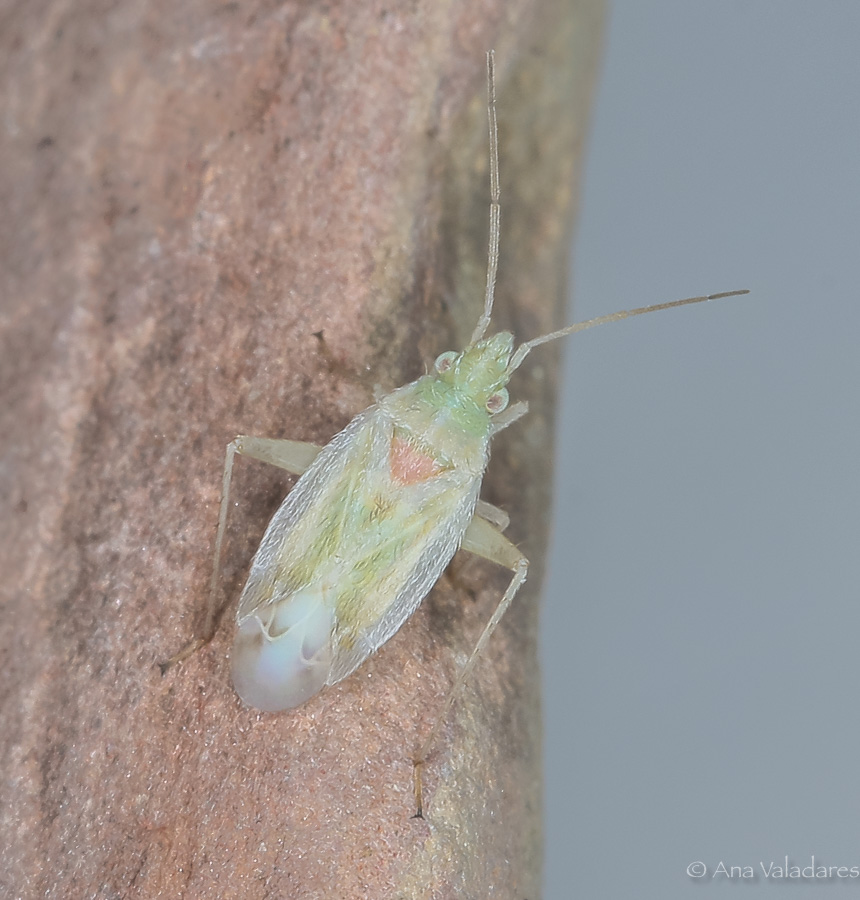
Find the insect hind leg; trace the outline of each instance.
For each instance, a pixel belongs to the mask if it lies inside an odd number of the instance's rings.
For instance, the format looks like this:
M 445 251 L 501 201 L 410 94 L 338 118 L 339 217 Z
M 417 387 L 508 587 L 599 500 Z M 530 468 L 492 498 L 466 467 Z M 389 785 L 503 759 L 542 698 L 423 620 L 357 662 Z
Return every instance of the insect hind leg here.
M 482 500 L 478 500 L 475 511 L 475 515 L 485 520 L 495 527 L 500 532 L 504 532 L 510 523 L 510 516 L 502 509 Z
M 210 641 L 214 635 L 220 614 L 217 602 L 221 552 L 229 507 L 229 496 L 234 459 L 237 454 L 249 457 L 299 475 L 303 474 L 322 448 L 312 443 L 240 435 L 228 444 L 225 456 L 218 524 L 215 543 L 212 575 L 210 582 L 205 621 L 202 632 L 169 659 L 158 664 L 163 674 L 175 664 L 184 660 Z
M 413 761 L 414 770 L 414 791 L 416 812 L 413 818 L 423 818 L 424 805 L 423 800 L 422 769 L 453 704 L 459 696 L 473 669 L 494 631 L 527 577 L 529 563 L 527 558 L 493 524 L 476 514 L 467 529 L 461 547 L 466 550 L 498 564 L 512 571 L 513 575 L 504 594 L 477 641 L 467 661 L 456 677 L 430 733 Z

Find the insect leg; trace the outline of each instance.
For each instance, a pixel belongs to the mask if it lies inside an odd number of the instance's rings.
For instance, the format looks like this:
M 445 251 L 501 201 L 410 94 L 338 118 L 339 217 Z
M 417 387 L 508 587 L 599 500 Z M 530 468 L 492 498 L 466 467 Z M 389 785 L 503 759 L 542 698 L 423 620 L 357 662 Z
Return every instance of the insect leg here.
M 282 439 L 271 439 L 240 435 L 228 445 L 225 463 L 225 476 L 229 465 L 232 466 L 232 456 L 237 453 L 269 464 L 297 475 L 302 475 L 322 449 L 319 445 L 307 442 L 301 442 Z
M 508 526 L 510 522 L 510 517 L 505 511 L 483 500 L 478 500 L 475 511 L 475 515 L 485 520 L 495 527 L 499 532 L 503 532 Z
M 303 474 L 320 450 L 320 446 L 310 443 L 279 439 L 271 439 L 240 435 L 228 444 L 225 457 L 218 525 L 216 535 L 213 566 L 204 628 L 202 634 L 195 638 L 171 658 L 159 664 L 163 674 L 175 664 L 187 658 L 212 639 L 218 615 L 217 600 L 217 591 L 220 573 L 220 558 L 229 507 L 229 493 L 232 476 L 233 462 L 236 454 L 244 455 L 283 469 L 297 475 Z
M 416 812 L 415 817 L 423 819 L 423 804 L 421 770 L 447 716 L 496 627 L 526 579 L 529 565 L 526 557 L 490 522 L 476 514 L 467 528 L 461 547 L 513 571 L 513 576 L 502 598 L 480 636 L 466 663 L 458 674 L 429 735 L 413 763 L 414 767 Z
M 528 403 L 524 401 L 518 401 L 502 412 L 494 416 L 491 423 L 491 435 L 495 435 L 500 431 L 522 418 L 528 411 Z

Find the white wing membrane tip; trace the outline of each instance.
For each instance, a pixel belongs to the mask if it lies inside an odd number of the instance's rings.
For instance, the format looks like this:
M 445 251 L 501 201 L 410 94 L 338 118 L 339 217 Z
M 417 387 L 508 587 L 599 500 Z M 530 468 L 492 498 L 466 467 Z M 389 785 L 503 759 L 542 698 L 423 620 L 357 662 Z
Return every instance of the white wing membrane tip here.
M 247 705 L 266 712 L 274 712 L 296 707 L 314 695 L 326 684 L 332 661 L 331 638 L 333 626 L 333 611 L 327 607 L 318 591 L 306 589 L 269 609 L 269 623 L 265 624 L 256 612 L 241 622 L 234 642 L 232 656 L 232 680 L 237 693 Z

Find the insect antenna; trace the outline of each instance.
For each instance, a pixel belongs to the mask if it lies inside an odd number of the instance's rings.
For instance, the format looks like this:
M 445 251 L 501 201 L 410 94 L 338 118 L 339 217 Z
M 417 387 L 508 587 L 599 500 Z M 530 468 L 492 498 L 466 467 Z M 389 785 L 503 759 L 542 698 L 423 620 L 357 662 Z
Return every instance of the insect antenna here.
M 500 223 L 500 202 L 498 136 L 496 105 L 494 51 L 487 51 L 488 122 L 490 152 L 489 156 L 490 192 L 491 196 L 490 205 L 488 264 L 484 308 L 470 339 L 469 346 L 474 344 L 483 337 L 489 325 L 494 302 L 494 291 L 498 268 Z
M 508 376 L 521 365 L 532 348 L 569 335 L 608 323 L 652 312 L 723 298 L 749 294 L 749 290 L 744 289 L 688 298 L 680 300 L 626 310 L 598 317 L 568 326 L 564 328 L 538 337 L 523 343 L 516 350 L 512 356 L 506 371 Z

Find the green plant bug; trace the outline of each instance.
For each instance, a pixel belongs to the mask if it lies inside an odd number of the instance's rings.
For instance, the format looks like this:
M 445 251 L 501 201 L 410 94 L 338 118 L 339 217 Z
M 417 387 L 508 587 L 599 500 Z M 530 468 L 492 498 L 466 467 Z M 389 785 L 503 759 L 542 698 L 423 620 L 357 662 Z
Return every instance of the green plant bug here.
M 301 476 L 267 526 L 239 601 L 231 663 L 234 688 L 247 705 L 268 712 L 294 708 L 351 674 L 402 626 L 437 581 L 458 549 L 468 550 L 509 569 L 513 577 L 453 685 L 415 763 L 418 816 L 422 814 L 420 770 L 448 712 L 494 630 L 528 575 L 528 559 L 502 534 L 509 519 L 504 512 L 478 499 L 492 437 L 527 414 L 525 402 L 508 405 L 507 382 L 535 346 L 602 324 L 651 312 L 749 292 L 733 291 L 632 309 L 578 323 L 516 346 L 511 332 L 485 336 L 490 324 L 499 254 L 499 190 L 494 53 L 487 54 L 491 197 L 488 268 L 483 311 L 464 351 L 441 353 L 430 373 L 381 397 L 323 447 L 295 441 L 239 436 L 227 446 L 207 617 L 203 635 L 162 667 L 179 660 L 210 639 L 215 626 L 221 550 L 226 526 L 233 463 L 237 454 L 252 457 Z

